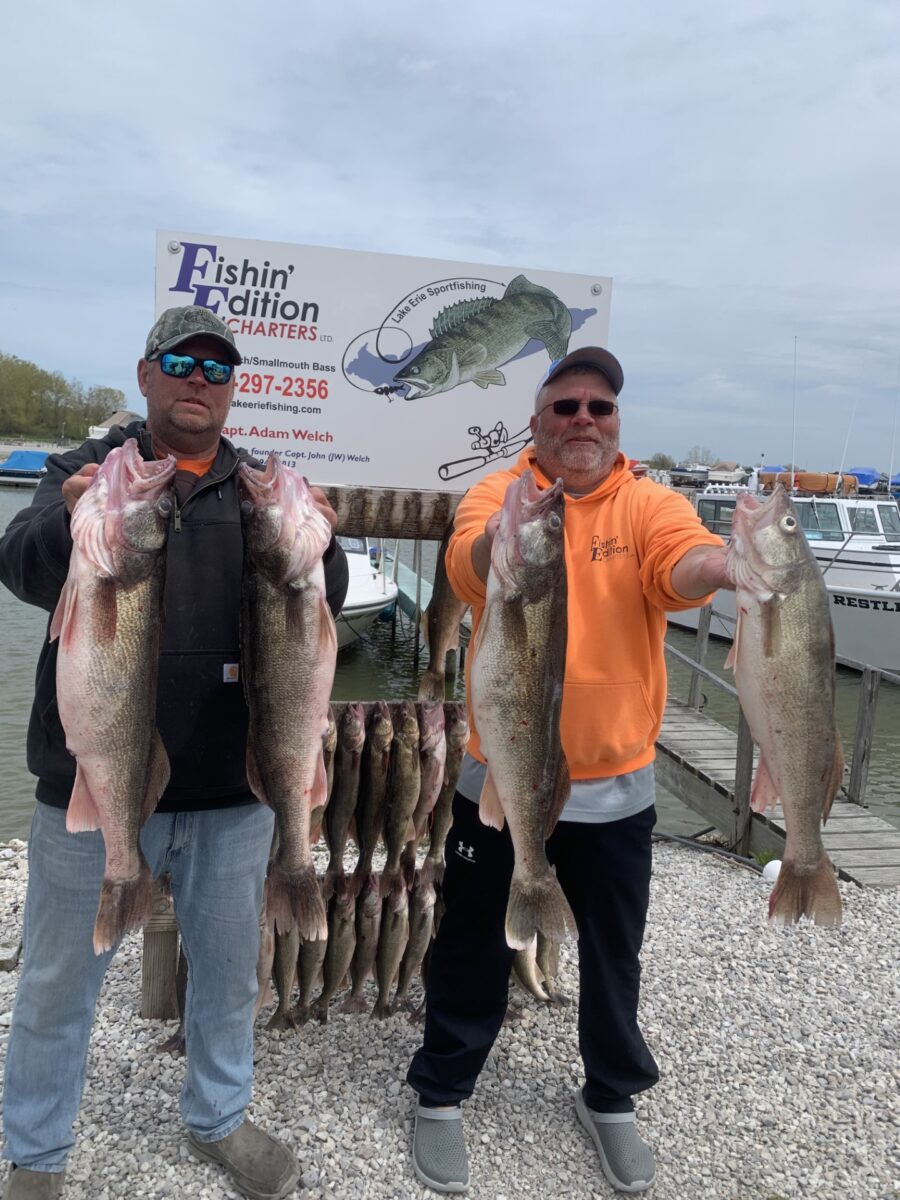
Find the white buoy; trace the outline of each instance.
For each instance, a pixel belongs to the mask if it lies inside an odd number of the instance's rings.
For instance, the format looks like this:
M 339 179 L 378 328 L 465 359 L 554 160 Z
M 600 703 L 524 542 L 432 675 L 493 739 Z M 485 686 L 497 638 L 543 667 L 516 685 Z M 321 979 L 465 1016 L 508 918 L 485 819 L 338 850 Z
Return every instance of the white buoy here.
M 762 878 L 768 882 L 773 883 L 777 880 L 781 866 L 781 861 L 776 859 L 768 862 L 764 865 L 762 872 Z

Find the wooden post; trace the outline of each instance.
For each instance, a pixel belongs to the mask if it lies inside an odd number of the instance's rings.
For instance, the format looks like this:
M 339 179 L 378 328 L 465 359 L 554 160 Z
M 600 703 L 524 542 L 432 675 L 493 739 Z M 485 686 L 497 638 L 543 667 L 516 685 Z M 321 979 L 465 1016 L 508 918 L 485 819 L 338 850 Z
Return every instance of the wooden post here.
M 154 885 L 154 890 L 151 915 L 143 931 L 141 1015 L 146 1018 L 161 1019 L 178 1018 L 176 991 L 176 974 L 178 959 L 178 929 L 171 895 L 158 879 Z
M 749 853 L 751 829 L 751 816 L 750 801 L 753 767 L 753 739 L 743 710 L 739 708 L 733 810 L 734 819 L 733 830 L 733 850 L 737 853 L 746 857 Z
M 881 672 L 867 665 L 862 673 L 848 795 L 850 801 L 866 808 L 865 795 L 875 720 L 877 699 L 881 680 Z
M 701 665 L 705 663 L 705 657 L 707 651 L 712 610 L 711 603 L 700 608 L 695 651 L 695 658 Z M 702 698 L 701 687 L 701 678 L 697 671 L 693 671 L 690 684 L 687 702 L 690 707 L 699 710 Z

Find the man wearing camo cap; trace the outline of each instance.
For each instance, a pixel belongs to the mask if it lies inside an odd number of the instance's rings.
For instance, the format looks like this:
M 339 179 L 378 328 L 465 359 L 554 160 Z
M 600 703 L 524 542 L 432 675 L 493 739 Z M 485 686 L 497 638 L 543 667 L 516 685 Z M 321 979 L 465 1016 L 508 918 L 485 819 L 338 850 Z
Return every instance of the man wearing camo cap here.
M 186 1065 L 180 1108 L 192 1154 L 225 1167 L 235 1188 L 256 1200 L 277 1200 L 294 1190 L 301 1172 L 292 1151 L 245 1116 L 251 1095 L 260 908 L 273 828 L 273 812 L 255 799 L 246 776 L 247 710 L 237 673 L 243 540 L 237 479 L 239 465 L 252 459 L 221 435 L 234 391 L 234 367 L 242 362 L 229 327 L 205 307 L 190 306 L 166 310 L 151 329 L 136 375 L 149 415 L 65 454 L 50 456 L 32 505 L 14 517 L 0 543 L 0 580 L 22 600 L 53 612 L 69 567 L 71 512 L 112 449 L 134 437 L 145 460 L 174 455 L 177 461 L 173 526 L 166 548 L 165 621 L 158 676 L 157 723 L 172 768 L 169 784 L 141 832 L 141 848 L 154 876 L 168 873 L 189 970 L 185 1007 Z M 114 950 L 94 955 L 92 933 L 106 857 L 102 832 L 67 833 L 66 811 L 76 774 L 55 701 L 57 641 L 44 640 L 27 744 L 28 767 L 37 777 L 37 803 L 29 843 L 29 874 L 24 923 L 24 959 L 7 1048 L 4 1105 L 4 1155 L 12 1164 L 5 1200 L 48 1200 L 60 1196 L 84 1084 L 87 1053 L 97 997 Z M 347 592 L 347 559 L 333 537 L 323 557 L 329 606 L 336 616 Z M 336 518 L 322 491 L 312 489 L 318 506 L 335 528 Z M 178 1193 L 198 1194 L 202 1182 L 185 1174 Z

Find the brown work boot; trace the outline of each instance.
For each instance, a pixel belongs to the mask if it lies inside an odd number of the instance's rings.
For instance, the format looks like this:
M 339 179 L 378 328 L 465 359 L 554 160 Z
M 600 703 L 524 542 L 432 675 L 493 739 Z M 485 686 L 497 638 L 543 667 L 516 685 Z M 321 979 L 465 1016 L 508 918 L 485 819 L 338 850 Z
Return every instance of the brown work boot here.
M 4 1200 L 55 1200 L 61 1195 L 65 1175 L 65 1171 L 54 1173 L 30 1170 L 12 1165 L 4 1194 Z
M 295 1156 L 281 1141 L 257 1128 L 248 1118 L 239 1127 L 224 1138 L 213 1142 L 201 1141 L 188 1132 L 189 1149 L 198 1157 L 225 1166 L 238 1190 L 253 1200 L 280 1200 L 293 1190 L 300 1176 L 300 1168 Z

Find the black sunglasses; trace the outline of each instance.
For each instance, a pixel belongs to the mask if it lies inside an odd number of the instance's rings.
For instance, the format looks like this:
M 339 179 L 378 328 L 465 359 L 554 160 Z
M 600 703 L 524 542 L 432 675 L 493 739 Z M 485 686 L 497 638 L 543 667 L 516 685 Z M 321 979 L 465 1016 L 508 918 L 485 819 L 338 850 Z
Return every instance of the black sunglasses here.
M 555 415 L 569 417 L 576 415 L 581 407 L 581 402 L 573 398 L 555 400 L 540 410 L 541 413 L 551 407 Z M 591 399 L 586 402 L 587 410 L 591 417 L 607 417 L 618 411 L 618 406 L 615 402 L 604 399 Z
M 232 378 L 233 366 L 229 363 L 223 363 L 213 359 L 201 359 L 188 355 L 180 355 L 172 353 L 164 353 L 159 357 L 160 366 L 163 373 L 169 376 L 181 379 L 189 378 L 196 366 L 200 368 L 206 381 L 214 385 L 224 385 Z

